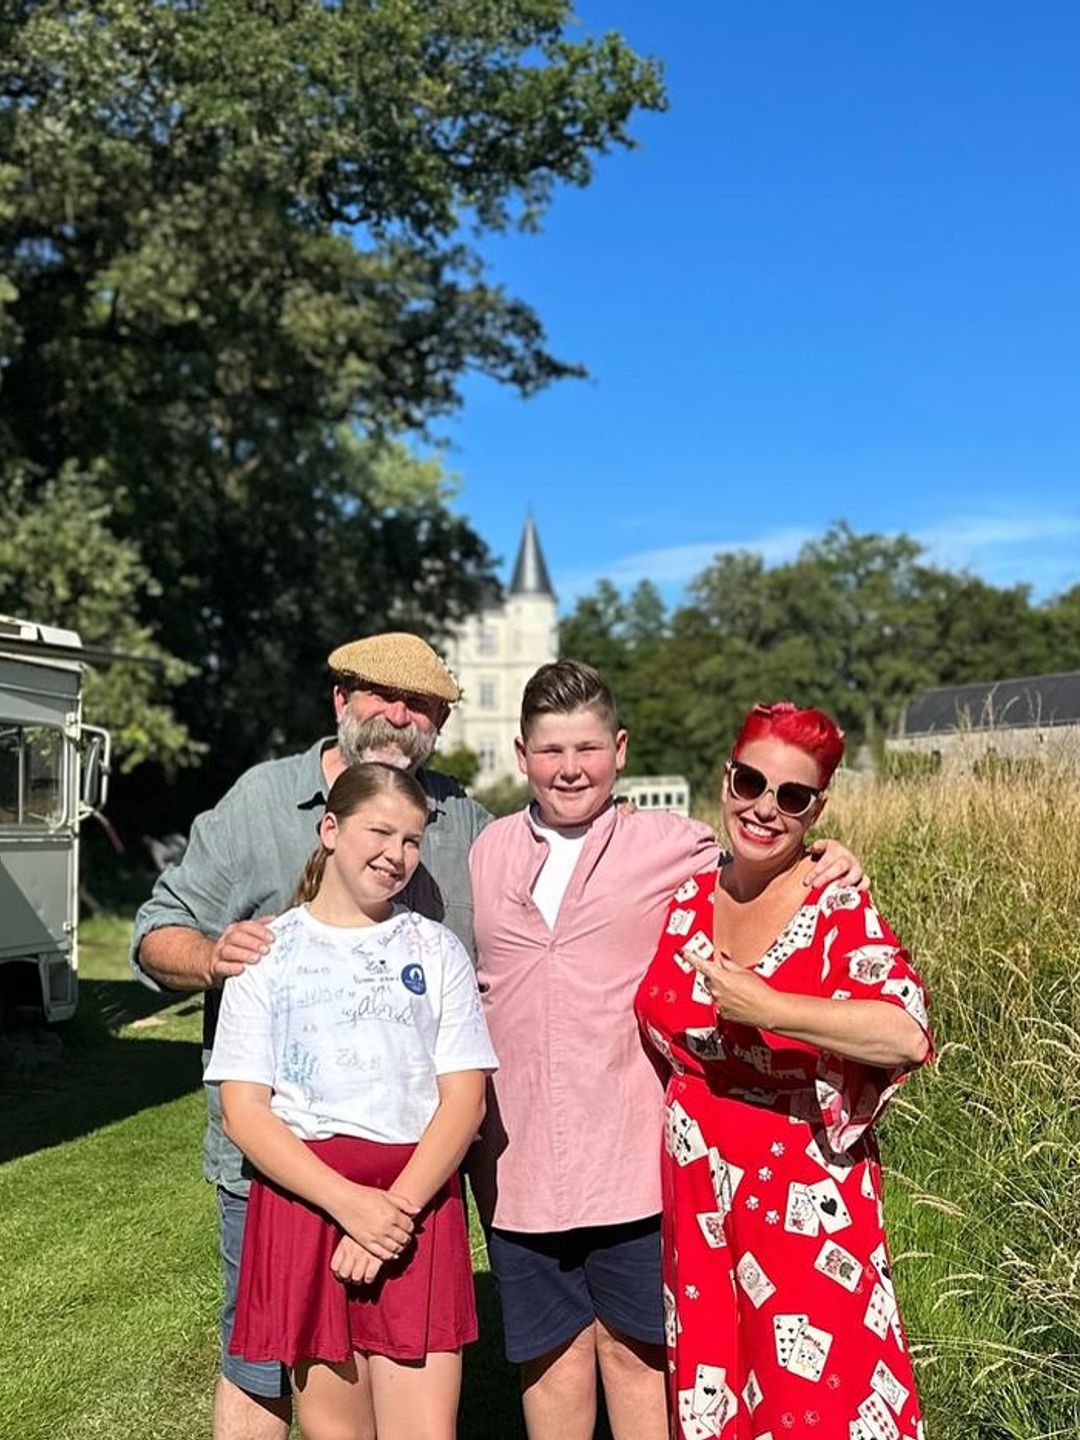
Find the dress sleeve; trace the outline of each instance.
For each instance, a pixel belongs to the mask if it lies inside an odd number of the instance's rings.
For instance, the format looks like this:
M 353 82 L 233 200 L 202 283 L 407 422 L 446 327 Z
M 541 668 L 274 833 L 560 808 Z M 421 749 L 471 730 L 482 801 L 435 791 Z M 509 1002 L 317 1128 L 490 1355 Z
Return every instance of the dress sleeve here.
M 836 884 L 824 891 L 820 903 L 828 918 L 823 930 L 822 996 L 838 1000 L 877 1000 L 903 1008 L 922 1028 L 930 1045 L 925 1061 L 932 1059 L 933 1047 L 926 992 L 902 945 L 875 908 L 867 892 Z M 829 1143 L 836 1152 L 846 1152 L 879 1116 L 893 1095 L 917 1066 L 881 1067 L 823 1051 L 819 1061 L 816 1083 L 817 1098 Z

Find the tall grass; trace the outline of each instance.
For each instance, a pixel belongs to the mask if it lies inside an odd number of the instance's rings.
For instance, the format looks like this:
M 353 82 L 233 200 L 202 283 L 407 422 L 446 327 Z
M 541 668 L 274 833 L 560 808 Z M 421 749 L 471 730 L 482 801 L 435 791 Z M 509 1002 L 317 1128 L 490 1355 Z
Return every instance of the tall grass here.
M 910 948 L 931 989 L 940 1058 L 895 1101 L 883 1125 L 888 1219 L 898 1285 L 916 1358 L 930 1440 L 1064 1440 L 1080 1430 L 1080 768 L 1000 767 L 969 779 L 930 776 L 835 787 L 824 828 L 842 837 L 866 861 L 878 903 Z M 101 916 L 84 928 L 86 982 L 79 1016 L 34 1069 L 14 1069 L 0 1050 L 0 1153 L 16 1156 L 0 1166 L 0 1438 L 35 1440 L 138 1435 L 153 1440 L 192 1440 L 205 1434 L 214 1373 L 217 1284 L 212 1198 L 199 1177 L 198 1007 L 187 997 L 154 997 L 128 977 L 125 922 Z M 501 1361 L 489 1276 L 480 1275 L 483 1342 L 470 1354 L 461 1435 L 520 1435 L 514 1377 Z
M 865 862 L 877 904 L 903 940 L 930 989 L 938 1059 L 896 1098 L 881 1128 L 889 1235 L 904 1313 L 919 1376 L 928 1440 L 1048 1440 L 1080 1437 L 1080 752 L 1049 763 L 1030 761 L 980 765 L 978 774 L 931 774 L 914 767 L 894 779 L 840 774 L 820 831 L 840 838 Z
M 836 788 L 825 829 L 842 837 L 867 863 L 877 903 L 907 944 L 931 990 L 939 1053 L 937 1063 L 904 1091 L 883 1125 L 890 1235 L 907 1323 L 917 1361 L 930 1440 L 1022 1440 L 1080 1435 L 1080 765 L 1005 767 L 974 777 L 933 776 Z

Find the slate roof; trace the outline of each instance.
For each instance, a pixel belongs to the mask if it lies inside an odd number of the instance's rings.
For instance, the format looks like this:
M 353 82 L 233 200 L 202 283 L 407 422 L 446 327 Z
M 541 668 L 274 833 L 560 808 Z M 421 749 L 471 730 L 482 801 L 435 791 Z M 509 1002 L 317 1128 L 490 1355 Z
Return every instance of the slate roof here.
M 533 519 L 530 513 L 526 521 L 508 593 L 514 595 L 546 595 L 555 598 L 555 593 L 541 548 Z
M 1080 671 L 1023 677 L 930 689 L 918 696 L 904 713 L 897 733 L 904 737 L 952 732 L 959 728 L 990 729 L 1046 728 L 1080 723 Z

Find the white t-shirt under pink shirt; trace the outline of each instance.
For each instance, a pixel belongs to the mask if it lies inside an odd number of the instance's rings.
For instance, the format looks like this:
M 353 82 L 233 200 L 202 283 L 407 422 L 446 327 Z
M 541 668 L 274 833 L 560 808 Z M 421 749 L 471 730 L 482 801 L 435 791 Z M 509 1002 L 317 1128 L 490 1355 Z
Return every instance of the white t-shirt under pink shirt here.
M 532 898 L 549 928 L 554 929 L 562 902 L 589 832 L 589 826 L 585 825 L 561 829 L 550 826 L 541 821 L 534 806 L 529 817 L 533 830 L 547 842 L 548 854 L 532 888 Z

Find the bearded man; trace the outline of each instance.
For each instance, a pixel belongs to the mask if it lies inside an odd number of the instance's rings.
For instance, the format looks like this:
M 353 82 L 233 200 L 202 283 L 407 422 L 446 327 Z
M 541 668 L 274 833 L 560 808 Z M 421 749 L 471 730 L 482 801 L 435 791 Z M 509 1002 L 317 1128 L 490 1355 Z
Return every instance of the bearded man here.
M 264 922 L 287 908 L 305 862 L 314 846 L 330 785 L 349 764 L 377 760 L 415 772 L 428 798 L 429 820 L 421 842 L 421 864 L 400 899 L 413 909 L 449 926 L 474 955 L 472 898 L 468 862 L 469 846 L 492 817 L 448 777 L 423 768 L 460 691 L 452 675 L 429 645 L 411 634 L 384 634 L 342 645 L 330 655 L 337 736 L 322 739 L 300 755 L 265 762 L 245 772 L 214 808 L 196 818 L 183 860 L 163 873 L 136 917 L 131 957 L 139 977 L 156 988 L 205 991 L 203 1039 L 204 1065 L 212 1047 L 223 981 L 265 956 L 273 937 Z M 220 1247 L 226 1283 L 221 1328 L 222 1365 L 214 1402 L 214 1440 L 286 1440 L 292 1413 L 288 1376 L 279 1364 L 254 1364 L 228 1354 L 250 1177 L 242 1155 L 222 1134 L 217 1086 L 206 1087 L 208 1120 L 204 1149 L 204 1175 L 217 1187 Z

